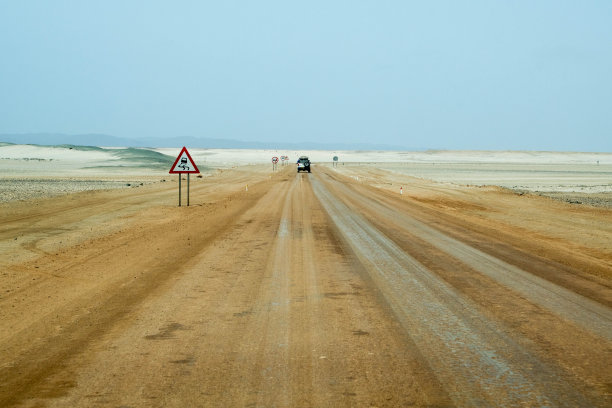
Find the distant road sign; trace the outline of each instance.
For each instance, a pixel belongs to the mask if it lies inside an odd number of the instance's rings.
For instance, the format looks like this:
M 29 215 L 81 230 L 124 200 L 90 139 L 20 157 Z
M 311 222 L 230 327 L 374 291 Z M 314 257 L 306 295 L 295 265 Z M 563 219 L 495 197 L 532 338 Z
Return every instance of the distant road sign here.
M 279 161 L 278 157 L 273 157 L 272 160 L 273 163 L 277 163 Z
M 184 146 L 176 159 L 169 172 L 170 174 L 193 173 L 200 173 L 195 163 L 186 148 Z

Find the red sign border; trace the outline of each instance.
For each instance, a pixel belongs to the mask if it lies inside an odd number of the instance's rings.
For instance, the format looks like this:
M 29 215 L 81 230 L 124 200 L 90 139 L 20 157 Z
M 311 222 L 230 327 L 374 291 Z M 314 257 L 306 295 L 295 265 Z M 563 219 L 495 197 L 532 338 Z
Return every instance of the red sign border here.
M 184 146 L 177 157 L 170 169 L 169 174 L 174 174 L 193 173 L 200 173 L 200 172 L 197 166 L 188 151 L 186 147 Z M 178 162 L 184 151 L 193 165 L 195 169 L 194 170 L 186 171 L 173 171 L 173 170 Z

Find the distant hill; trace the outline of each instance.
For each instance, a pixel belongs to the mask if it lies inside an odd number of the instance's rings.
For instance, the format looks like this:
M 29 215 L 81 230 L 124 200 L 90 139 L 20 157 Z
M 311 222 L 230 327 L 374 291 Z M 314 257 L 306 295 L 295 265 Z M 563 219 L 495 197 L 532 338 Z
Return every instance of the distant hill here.
M 295 143 L 281 142 L 253 142 L 225 139 L 190 137 L 179 137 L 157 138 L 150 137 L 134 138 L 125 138 L 102 134 L 88 134 L 72 135 L 52 133 L 37 133 L 35 134 L 0 134 L 0 142 L 6 142 L 20 144 L 55 145 L 69 144 L 70 145 L 116 147 L 177 147 L 186 146 L 194 148 L 229 149 L 278 149 L 301 150 L 381 150 L 398 151 L 409 150 L 405 147 L 393 145 L 361 143 L 328 143 L 306 142 Z

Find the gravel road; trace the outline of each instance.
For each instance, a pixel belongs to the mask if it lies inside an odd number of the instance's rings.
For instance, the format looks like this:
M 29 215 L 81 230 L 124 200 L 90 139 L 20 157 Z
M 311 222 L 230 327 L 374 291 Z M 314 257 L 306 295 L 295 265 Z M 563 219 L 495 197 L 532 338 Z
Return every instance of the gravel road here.
M 581 208 L 539 197 L 519 196 L 500 189 L 473 189 L 421 181 L 396 193 L 394 174 L 351 168 L 351 178 L 328 166 L 314 166 L 312 174 L 296 174 L 291 166 L 270 174 L 268 165 L 228 170 L 192 183 L 191 207 L 176 207 L 177 182 L 157 183 L 138 188 L 79 193 L 49 198 L 29 207 L 15 202 L 0 205 L 0 406 L 32 407 L 99 406 L 107 407 L 284 406 L 610 406 L 612 314 L 610 233 L 612 210 L 599 208 Z

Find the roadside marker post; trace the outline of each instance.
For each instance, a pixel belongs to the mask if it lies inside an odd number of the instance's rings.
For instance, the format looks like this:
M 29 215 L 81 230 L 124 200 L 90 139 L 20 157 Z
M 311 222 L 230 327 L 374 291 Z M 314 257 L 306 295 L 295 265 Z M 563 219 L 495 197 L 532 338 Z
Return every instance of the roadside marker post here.
M 190 174 L 194 173 L 196 174 L 200 173 L 200 172 L 188 151 L 186 147 L 183 147 L 176 159 L 169 172 L 171 174 L 178 174 L 179 186 L 179 195 L 178 206 L 180 207 L 182 204 L 181 200 L 182 198 L 181 183 L 182 185 L 182 174 L 187 174 L 187 207 L 190 203 L 189 199 L 190 191 Z
M 400 195 L 403 195 L 403 186 L 401 186 L 400 189 Z

